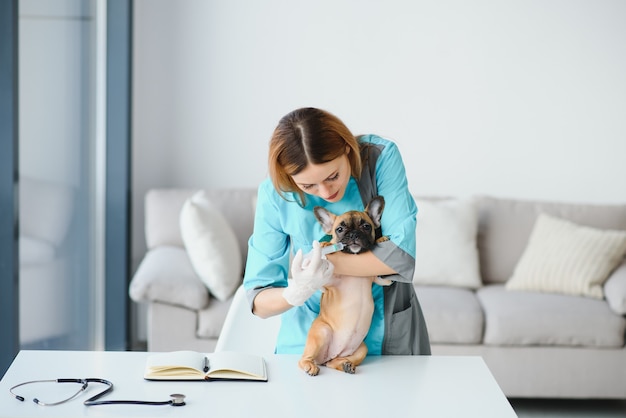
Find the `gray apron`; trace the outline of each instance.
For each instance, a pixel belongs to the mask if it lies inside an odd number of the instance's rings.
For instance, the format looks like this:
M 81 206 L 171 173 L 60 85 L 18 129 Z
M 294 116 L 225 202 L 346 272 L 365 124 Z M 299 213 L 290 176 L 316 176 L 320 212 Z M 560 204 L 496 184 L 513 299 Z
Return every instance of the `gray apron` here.
M 384 291 L 384 323 L 385 329 L 382 348 L 382 355 L 430 355 L 431 351 L 427 328 L 419 302 L 411 281 L 407 282 L 399 275 L 389 276 L 393 281 L 392 285 L 383 287 Z M 377 195 L 376 176 L 376 162 L 382 151 L 382 147 L 366 143 L 361 143 L 362 172 L 358 184 L 364 207 Z M 409 271 L 414 271 L 414 259 L 413 261 Z

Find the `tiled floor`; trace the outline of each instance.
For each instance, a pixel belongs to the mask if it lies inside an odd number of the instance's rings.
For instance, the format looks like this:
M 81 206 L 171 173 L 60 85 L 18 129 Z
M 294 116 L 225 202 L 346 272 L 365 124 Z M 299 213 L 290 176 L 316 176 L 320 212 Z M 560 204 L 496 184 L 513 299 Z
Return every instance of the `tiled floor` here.
M 566 417 L 579 418 L 622 418 L 626 417 L 626 400 L 569 400 L 521 399 L 508 399 L 519 418 L 562 418 Z

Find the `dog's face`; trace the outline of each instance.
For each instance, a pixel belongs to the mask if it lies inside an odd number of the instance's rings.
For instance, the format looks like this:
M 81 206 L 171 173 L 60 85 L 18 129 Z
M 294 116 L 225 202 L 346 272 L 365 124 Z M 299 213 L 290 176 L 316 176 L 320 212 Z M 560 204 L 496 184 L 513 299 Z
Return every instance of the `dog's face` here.
M 314 213 L 317 219 L 326 233 L 332 235 L 331 242 L 336 243 L 340 242 L 344 245 L 343 252 L 357 254 L 369 250 L 376 242 L 375 230 L 380 227 L 380 222 L 385 203 L 383 197 L 379 196 L 370 201 L 364 212 L 358 211 L 349 211 L 341 215 L 336 215 L 319 206 L 314 208 Z

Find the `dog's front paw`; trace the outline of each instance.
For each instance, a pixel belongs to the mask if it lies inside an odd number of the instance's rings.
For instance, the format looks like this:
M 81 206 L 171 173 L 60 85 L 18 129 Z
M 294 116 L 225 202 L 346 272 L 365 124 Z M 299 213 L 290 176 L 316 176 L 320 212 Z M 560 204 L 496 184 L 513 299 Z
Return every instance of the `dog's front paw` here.
M 315 376 L 318 375 L 320 369 L 319 368 L 313 361 L 309 360 L 300 360 L 298 364 L 301 369 L 311 376 Z
M 342 364 L 343 368 L 344 373 L 355 374 L 355 366 L 349 361 L 347 361 Z

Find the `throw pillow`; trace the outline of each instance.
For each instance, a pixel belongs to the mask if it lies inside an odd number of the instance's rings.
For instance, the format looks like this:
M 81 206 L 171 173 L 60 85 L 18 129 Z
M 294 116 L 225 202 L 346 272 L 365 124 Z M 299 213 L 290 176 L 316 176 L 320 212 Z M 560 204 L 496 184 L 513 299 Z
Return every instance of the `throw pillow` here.
M 479 268 L 479 261 L 476 243 L 477 227 L 477 211 L 473 201 L 469 199 L 454 199 L 438 200 L 416 199 L 418 209 L 416 235 L 416 263 L 413 281 L 415 284 L 428 285 L 453 286 L 476 289 L 482 285 Z
M 602 230 L 580 225 L 544 214 L 540 214 L 533 228 L 526 248 L 506 286 L 507 289 L 558 293 L 596 298 L 600 299 L 604 297 L 602 286 L 610 274 L 622 260 L 626 251 L 626 231 Z
M 186 201 L 181 210 L 180 219 L 181 235 L 193 267 L 212 295 L 223 301 L 232 296 L 242 280 L 242 255 L 234 232 L 226 219 L 211 202 L 204 191 L 199 191 Z

